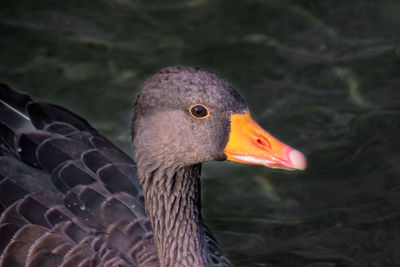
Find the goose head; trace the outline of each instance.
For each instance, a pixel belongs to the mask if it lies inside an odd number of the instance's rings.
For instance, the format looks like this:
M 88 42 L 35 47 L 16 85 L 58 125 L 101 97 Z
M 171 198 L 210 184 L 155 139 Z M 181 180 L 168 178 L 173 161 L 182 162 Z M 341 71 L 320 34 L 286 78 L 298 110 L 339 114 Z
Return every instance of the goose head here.
M 228 82 L 211 72 L 202 69 L 189 67 L 169 67 L 152 76 L 145 84 L 134 105 L 134 117 L 132 127 L 133 141 L 136 153 L 136 160 L 139 165 L 143 158 L 163 165 L 174 166 L 186 166 L 207 161 L 230 160 L 249 164 L 264 165 L 268 167 L 293 170 L 297 169 L 302 170 L 306 168 L 306 160 L 303 154 L 295 149 L 281 142 L 266 131 L 254 121 L 244 101 L 238 93 Z

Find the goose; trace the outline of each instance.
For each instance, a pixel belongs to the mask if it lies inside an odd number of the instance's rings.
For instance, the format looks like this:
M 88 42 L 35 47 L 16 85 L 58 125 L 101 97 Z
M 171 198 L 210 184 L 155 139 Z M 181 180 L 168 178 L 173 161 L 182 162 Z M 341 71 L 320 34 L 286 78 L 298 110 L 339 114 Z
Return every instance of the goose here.
M 223 255 L 217 242 L 201 217 L 200 182 L 201 162 L 226 160 L 292 170 L 304 170 L 307 164 L 305 156 L 297 150 L 281 142 L 262 128 L 253 120 L 243 99 L 229 83 L 212 72 L 200 68 L 188 67 L 168 67 L 158 72 L 147 80 L 136 99 L 131 127 L 131 134 L 135 153 L 134 161 L 91 126 L 87 121 L 62 107 L 33 100 L 29 95 L 15 90 L 4 84 L 0 84 L 0 254 L 0 267 L 38 266 L 43 267 L 70 266 L 230 266 L 229 260 Z

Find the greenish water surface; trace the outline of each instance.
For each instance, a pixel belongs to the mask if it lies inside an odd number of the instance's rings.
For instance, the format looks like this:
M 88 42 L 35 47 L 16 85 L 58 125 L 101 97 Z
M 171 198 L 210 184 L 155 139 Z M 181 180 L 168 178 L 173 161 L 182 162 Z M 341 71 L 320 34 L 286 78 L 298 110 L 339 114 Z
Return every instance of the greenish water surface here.
M 203 182 L 203 213 L 229 258 L 237 266 L 295 266 L 320 267 L 358 266 L 362 267 L 400 266 L 400 2 L 396 0 L 376 1 L 259 0 L 241 1 L 232 0 L 146 1 L 125 0 L 105 1 L 50 1 L 6 0 L 0 2 L 0 80 L 31 94 L 36 98 L 64 106 L 86 118 L 98 129 L 131 155 L 129 124 L 133 100 L 144 80 L 163 67 L 174 65 L 192 65 L 209 69 L 229 80 L 246 100 L 254 116 L 261 125 L 280 139 L 304 152 L 309 159 L 309 168 L 303 172 L 289 172 L 232 163 L 208 163 L 204 165 Z

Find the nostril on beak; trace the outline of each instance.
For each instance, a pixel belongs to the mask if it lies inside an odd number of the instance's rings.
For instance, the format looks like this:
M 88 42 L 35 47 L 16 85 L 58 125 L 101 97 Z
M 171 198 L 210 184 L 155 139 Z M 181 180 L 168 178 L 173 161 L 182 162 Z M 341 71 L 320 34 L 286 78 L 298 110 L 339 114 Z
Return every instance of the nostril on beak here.
M 262 146 L 264 148 L 269 149 L 270 147 L 269 143 L 266 141 L 259 138 L 256 140 L 258 145 Z

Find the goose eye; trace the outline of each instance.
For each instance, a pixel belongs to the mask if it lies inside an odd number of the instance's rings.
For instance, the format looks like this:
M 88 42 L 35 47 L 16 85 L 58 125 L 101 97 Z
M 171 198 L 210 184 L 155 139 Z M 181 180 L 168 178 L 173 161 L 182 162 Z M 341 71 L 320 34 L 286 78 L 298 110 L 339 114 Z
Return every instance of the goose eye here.
M 189 110 L 190 113 L 192 117 L 199 119 L 203 119 L 208 117 L 210 115 L 207 107 L 201 104 L 196 104 L 192 106 L 191 106 Z

